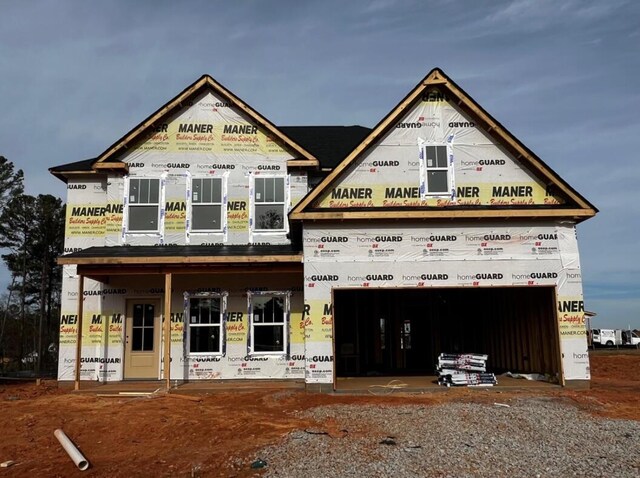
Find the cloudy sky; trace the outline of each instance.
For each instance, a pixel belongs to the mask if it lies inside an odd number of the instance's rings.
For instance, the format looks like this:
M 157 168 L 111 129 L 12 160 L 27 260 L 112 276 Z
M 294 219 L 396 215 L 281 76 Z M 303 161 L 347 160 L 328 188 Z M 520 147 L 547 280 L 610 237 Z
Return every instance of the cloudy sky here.
M 25 171 L 27 192 L 64 195 L 63 184 L 46 171 L 52 166 L 94 157 L 205 72 L 210 74 L 277 125 L 375 125 L 433 66 L 441 68 L 525 144 L 601 210 L 598 216 L 579 226 L 586 308 L 598 313 L 595 325 L 640 327 L 640 201 L 633 196 L 640 190 L 640 89 L 640 2 L 629 0 L 392 1 L 160 1 L 0 1 L 0 152 Z

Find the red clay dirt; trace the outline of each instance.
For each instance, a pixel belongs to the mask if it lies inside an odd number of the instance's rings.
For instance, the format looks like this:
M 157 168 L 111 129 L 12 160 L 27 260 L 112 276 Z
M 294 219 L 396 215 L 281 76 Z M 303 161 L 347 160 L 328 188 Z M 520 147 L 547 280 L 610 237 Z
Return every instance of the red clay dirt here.
M 225 391 L 203 396 L 199 402 L 179 397 L 100 397 L 90 394 L 80 394 L 60 389 L 54 381 L 41 384 L 0 384 L 0 462 L 11 460 L 17 463 L 9 468 L 0 468 L 0 477 L 45 476 L 72 476 L 79 473 L 53 435 L 55 429 L 62 428 L 91 463 L 91 468 L 82 475 L 95 477 L 176 476 L 252 476 L 257 472 L 248 468 L 233 468 L 238 458 L 255 458 L 254 451 L 277 440 L 291 430 L 315 428 L 338 437 L 341 432 L 333 422 L 315 423 L 300 416 L 302 410 L 321 405 L 342 404 L 433 405 L 449 401 L 504 402 L 513 398 L 540 395 L 569 399 L 588 412 L 607 417 L 640 420 L 640 350 L 627 351 L 597 351 L 591 354 L 592 381 L 590 390 L 544 389 L 525 389 L 507 392 L 490 389 L 457 389 L 414 395 L 391 394 L 384 396 L 307 394 L 303 391 L 287 390 Z

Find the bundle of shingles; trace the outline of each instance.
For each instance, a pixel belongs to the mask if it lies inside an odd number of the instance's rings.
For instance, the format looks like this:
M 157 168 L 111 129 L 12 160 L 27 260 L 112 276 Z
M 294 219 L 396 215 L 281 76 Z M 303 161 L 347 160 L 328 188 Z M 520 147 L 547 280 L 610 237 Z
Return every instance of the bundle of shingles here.
M 437 368 L 438 378 L 438 384 L 445 386 L 492 386 L 498 384 L 494 374 L 486 372 L 486 362 L 489 355 L 479 354 L 453 354 L 441 353 L 438 358 Z

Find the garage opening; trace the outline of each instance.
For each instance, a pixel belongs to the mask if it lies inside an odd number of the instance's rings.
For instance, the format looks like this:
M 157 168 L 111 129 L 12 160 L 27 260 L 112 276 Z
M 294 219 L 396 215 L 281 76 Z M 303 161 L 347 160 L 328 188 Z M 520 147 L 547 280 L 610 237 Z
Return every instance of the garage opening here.
M 336 377 L 434 375 L 437 358 L 440 353 L 473 353 L 488 354 L 487 370 L 497 374 L 505 372 L 536 373 L 555 375 L 560 372 L 558 337 L 556 322 L 554 287 L 493 287 L 487 288 L 374 289 L 334 289 L 333 296 Z

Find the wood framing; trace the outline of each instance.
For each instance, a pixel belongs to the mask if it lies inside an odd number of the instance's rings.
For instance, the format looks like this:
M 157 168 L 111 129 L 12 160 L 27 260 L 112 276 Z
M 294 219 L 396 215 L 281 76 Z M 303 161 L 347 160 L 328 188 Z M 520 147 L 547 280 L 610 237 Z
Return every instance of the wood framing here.
M 359 219 L 363 220 L 374 219 L 458 219 L 505 218 L 539 218 L 570 217 L 580 221 L 593 216 L 592 212 L 581 209 L 558 209 L 554 210 L 542 209 L 471 209 L 467 210 L 459 209 L 438 209 L 432 208 L 425 210 L 367 210 L 349 211 L 339 210 L 315 211 L 304 214 L 304 219 L 317 220 L 336 220 Z
M 75 378 L 74 389 L 79 391 L 80 387 L 81 355 L 82 357 L 82 338 L 83 310 L 84 276 L 80 274 L 78 277 L 78 292 L 77 315 L 77 336 L 76 349 L 75 372 Z
M 428 89 L 436 88 L 454 102 L 486 131 L 496 142 L 502 146 L 544 183 L 553 185 L 573 203 L 569 208 L 540 208 L 543 213 L 538 215 L 546 214 L 550 217 L 565 215 L 584 219 L 596 215 L 597 209 L 575 190 L 491 116 L 442 71 L 436 68 L 429 73 L 371 132 L 325 179 L 294 207 L 289 216 L 294 220 L 310 219 L 314 220 L 333 219 L 340 216 L 327 216 L 317 208 L 318 201 L 343 174 L 353 164 L 373 145 L 377 143 L 402 117 Z M 432 208 L 425 208 L 426 215 L 416 215 L 412 211 L 409 217 L 478 217 L 473 215 L 467 216 L 456 210 L 442 209 L 434 216 Z M 515 209 L 511 209 L 516 217 L 529 217 L 531 213 Z M 371 218 L 379 217 L 373 209 L 368 213 Z M 401 217 L 402 211 L 392 211 L 392 215 Z M 500 216 L 512 216 L 507 211 L 502 210 Z M 342 218 L 349 218 L 346 212 L 340 212 Z M 573 212 L 580 210 L 579 215 Z M 495 217 L 488 213 L 487 217 Z
M 112 162 L 104 162 L 102 163 L 96 162 L 92 167 L 96 170 L 119 171 L 124 173 L 128 173 L 129 168 L 127 163 L 116 161 Z
M 166 266 L 153 265 L 145 266 L 133 266 L 113 265 L 109 266 L 99 265 L 82 265 L 78 266 L 78 272 L 83 274 L 86 277 L 104 283 L 109 283 L 111 277 L 120 276 L 163 275 L 167 273 L 171 273 L 175 275 L 227 275 L 231 274 L 238 275 L 249 275 L 258 273 L 269 274 L 276 274 L 297 273 L 302 274 L 303 268 L 303 264 L 283 263 L 276 264 L 268 264 L 245 266 L 231 266 L 222 264 L 218 265 L 203 265 L 181 266 L 170 265 Z
M 172 273 L 165 273 L 165 284 L 163 318 L 163 333 L 164 355 L 164 366 L 163 368 L 167 391 L 171 388 L 170 382 L 171 345 L 171 306 L 172 284 Z
M 58 258 L 58 264 L 63 265 L 124 265 L 165 264 L 249 264 L 272 263 L 303 263 L 302 253 L 292 255 L 250 256 L 181 256 L 170 257 L 154 256 L 120 257 L 66 257 L 62 256 Z

